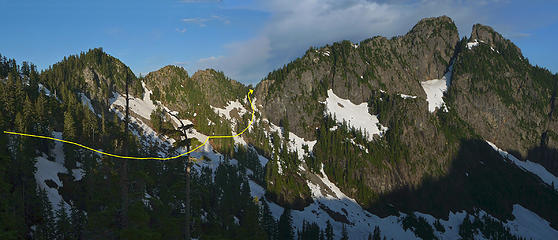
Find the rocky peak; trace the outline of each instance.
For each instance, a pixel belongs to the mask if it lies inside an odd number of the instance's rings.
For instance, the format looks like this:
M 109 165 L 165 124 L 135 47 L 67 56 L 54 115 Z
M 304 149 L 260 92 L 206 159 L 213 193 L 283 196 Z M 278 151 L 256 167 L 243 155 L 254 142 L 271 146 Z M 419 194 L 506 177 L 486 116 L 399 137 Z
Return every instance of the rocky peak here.
M 457 34 L 457 29 L 452 19 L 446 16 L 441 16 L 439 17 L 434 17 L 421 19 L 409 32 L 408 34 L 414 35 L 417 34 L 423 35 L 427 35 L 440 30 L 441 29 L 446 28 L 454 33 Z
M 439 16 L 441 17 L 426 18 L 419 21 L 406 35 L 401 38 L 397 39 L 399 48 L 404 52 L 401 53 L 403 57 L 414 59 L 414 63 L 416 71 L 415 73 L 419 81 L 434 79 L 438 79 L 442 77 L 447 69 L 451 58 L 453 57 L 456 44 L 459 40 L 459 36 L 457 28 L 452 19 L 446 16 Z
M 492 27 L 479 24 L 475 24 L 472 29 L 471 36 L 469 40 L 471 42 L 476 40 L 480 42 L 483 42 L 491 46 L 500 46 L 504 48 L 512 47 L 515 51 L 521 55 L 521 50 L 510 41 L 506 39 L 499 33 L 495 31 Z
M 247 92 L 246 87 L 242 84 L 225 76 L 223 72 L 212 69 L 198 70 L 192 77 L 193 82 L 199 85 L 202 92 L 206 97 L 214 106 L 219 107 L 224 107 L 228 101 L 236 99 L 242 99 Z
M 148 73 L 145 77 L 148 81 L 149 82 L 156 79 L 158 81 L 168 82 L 172 79 L 182 79 L 182 81 L 186 80 L 188 77 L 188 73 L 184 68 L 172 65 L 168 65 L 156 71 Z

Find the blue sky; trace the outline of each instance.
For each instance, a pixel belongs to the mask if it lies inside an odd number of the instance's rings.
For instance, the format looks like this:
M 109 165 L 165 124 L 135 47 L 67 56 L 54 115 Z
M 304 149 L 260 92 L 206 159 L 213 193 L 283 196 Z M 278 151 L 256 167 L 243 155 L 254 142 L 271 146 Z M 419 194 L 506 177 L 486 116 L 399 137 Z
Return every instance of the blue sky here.
M 145 74 L 170 64 L 182 66 L 192 74 L 197 70 L 209 67 L 224 71 L 230 77 L 245 83 L 257 83 L 270 71 L 300 56 L 311 46 L 322 46 L 329 43 L 346 39 L 356 42 L 376 35 L 391 36 L 404 34 L 423 17 L 449 15 L 457 24 L 461 37 L 468 36 L 474 23 L 489 25 L 517 44 L 532 63 L 545 67 L 556 73 L 558 69 L 558 13 L 558 1 L 525 1 L 485 0 L 481 1 L 449 0 L 418 1 L 413 0 L 378 1 L 356 0 L 289 0 L 241 1 L 215 0 L 107 1 L 103 0 L 91 1 L 76 0 L 70 1 L 39 0 L 35 1 L 12 1 L 0 0 L 0 54 L 20 61 L 30 61 L 42 69 L 59 61 L 65 56 L 100 46 L 107 52 L 123 61 L 137 74 Z

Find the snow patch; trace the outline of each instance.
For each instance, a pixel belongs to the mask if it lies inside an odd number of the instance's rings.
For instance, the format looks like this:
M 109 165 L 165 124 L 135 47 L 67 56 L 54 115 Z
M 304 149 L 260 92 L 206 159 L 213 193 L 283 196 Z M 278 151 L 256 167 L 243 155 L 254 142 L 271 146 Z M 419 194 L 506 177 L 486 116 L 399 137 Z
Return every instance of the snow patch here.
M 230 116 L 230 112 L 235 109 L 236 109 L 239 111 L 239 115 L 241 115 L 241 116 L 247 112 L 247 111 L 241 103 L 237 100 L 233 101 L 230 101 L 224 109 L 211 106 L 212 109 L 218 114 L 223 117 L 224 117 L 229 120 L 232 120 L 232 117 Z
M 503 157 L 509 160 L 514 164 L 525 171 L 529 172 L 537 176 L 544 182 L 550 186 L 554 186 L 554 190 L 558 190 L 558 177 L 555 176 L 547 170 L 543 166 L 539 164 L 528 160 L 524 161 L 521 161 L 511 154 L 499 148 L 494 144 L 492 142 L 486 141 L 489 145 Z
M 437 79 L 421 82 L 421 86 L 422 86 L 427 96 L 428 108 L 430 112 L 434 112 L 438 108 L 442 109 L 447 112 L 448 110 L 443 99 L 443 95 L 447 90 L 451 82 L 452 72 L 453 68 L 453 64 L 451 64 L 448 70 L 442 78 L 443 79 Z
M 84 94 L 80 92 L 80 93 L 77 94 L 80 96 L 80 97 L 82 104 L 88 107 L 89 108 L 91 112 L 95 113 L 94 109 L 91 103 L 91 100 Z
M 536 214 L 516 203 L 513 207 L 513 214 L 515 217 L 515 219 L 504 224 L 506 226 L 509 228 L 511 233 L 528 239 L 558 239 L 558 231 L 550 226 L 549 222 L 543 219 Z
M 364 146 L 360 144 L 355 142 L 354 139 L 355 138 L 351 138 L 350 140 L 349 138 L 349 142 L 358 147 L 362 150 L 366 152 L 367 154 L 369 153 L 368 149 Z
M 409 95 L 403 94 L 399 94 L 401 98 L 406 99 L 415 99 L 418 97 L 416 96 Z
M 329 114 L 333 116 L 337 122 L 342 123 L 346 121 L 349 126 L 356 129 L 360 129 L 366 134 L 369 141 L 372 141 L 374 135 L 382 136 L 388 128 L 381 125 L 376 115 L 372 115 L 368 113 L 368 104 L 365 102 L 358 105 L 354 104 L 348 99 L 343 99 L 334 94 L 333 89 L 328 89 L 328 98 L 322 103 L 326 104 L 326 114 Z
M 44 92 L 46 96 L 51 96 L 51 91 L 42 84 L 40 82 L 38 85 L 39 92 L 41 91 L 45 91 Z
M 479 44 L 478 40 L 476 39 L 475 38 L 473 42 L 468 42 L 467 44 L 467 48 L 470 50 L 474 47 L 478 46 Z
M 45 183 L 49 180 L 55 183 L 59 187 L 64 186 L 58 176 L 59 173 L 68 173 L 64 163 L 65 155 L 64 157 L 63 147 L 61 142 L 56 141 L 54 144 L 54 149 L 51 151 L 54 155 L 55 161 L 48 160 L 48 156 L 44 154 L 36 158 L 36 162 L 35 166 L 36 168 L 35 177 L 36 181 L 40 188 L 45 189 L 49 200 L 54 210 L 59 209 L 59 204 L 63 197 L 58 193 L 58 188 L 50 187 Z M 81 169 L 76 170 L 71 170 L 77 180 L 81 180 L 82 174 Z M 53 132 L 53 137 L 58 139 L 62 139 L 62 132 Z M 64 205 L 69 214 L 70 209 L 70 205 L 64 201 Z M 75 175 L 75 173 L 79 173 L 79 175 Z
M 142 85 L 144 88 L 144 95 L 142 99 L 134 97 L 130 95 L 129 98 L 129 102 L 130 110 L 137 114 L 146 119 L 150 119 L 151 112 L 155 110 L 157 107 L 150 98 L 151 91 L 146 88 L 144 83 L 142 80 Z M 111 109 L 113 105 L 120 106 L 124 108 L 126 105 L 126 101 L 125 97 L 116 92 L 113 92 L 113 96 L 111 99 L 110 97 Z

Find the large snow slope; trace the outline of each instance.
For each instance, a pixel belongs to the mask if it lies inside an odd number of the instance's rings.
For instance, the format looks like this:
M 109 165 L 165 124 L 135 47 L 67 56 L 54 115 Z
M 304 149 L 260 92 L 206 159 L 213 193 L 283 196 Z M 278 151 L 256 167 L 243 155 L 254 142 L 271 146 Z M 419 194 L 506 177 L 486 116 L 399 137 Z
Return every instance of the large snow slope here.
M 438 108 L 447 111 L 447 108 L 443 99 L 443 95 L 447 90 L 451 82 L 452 73 L 453 67 L 453 63 L 448 70 L 442 78 L 443 79 L 435 79 L 421 82 L 421 86 L 422 86 L 427 96 L 428 108 L 430 112 L 434 112 Z
M 372 115 L 368 113 L 368 104 L 365 102 L 358 105 L 354 104 L 348 99 L 343 99 L 334 94 L 333 89 L 327 90 L 328 96 L 324 103 L 326 104 L 326 113 L 331 115 L 340 123 L 347 122 L 348 125 L 356 129 L 360 129 L 368 136 L 368 140 L 372 141 L 374 135 L 378 135 L 382 136 L 383 134 L 388 128 L 381 125 L 376 115 Z
M 542 181 L 558 190 L 558 177 L 555 176 L 547 170 L 541 165 L 537 163 L 528 160 L 524 161 L 521 161 L 511 154 L 499 148 L 494 144 L 492 142 L 486 141 L 489 145 L 503 157 L 507 159 L 517 166 L 525 171 L 529 172 L 539 177 Z

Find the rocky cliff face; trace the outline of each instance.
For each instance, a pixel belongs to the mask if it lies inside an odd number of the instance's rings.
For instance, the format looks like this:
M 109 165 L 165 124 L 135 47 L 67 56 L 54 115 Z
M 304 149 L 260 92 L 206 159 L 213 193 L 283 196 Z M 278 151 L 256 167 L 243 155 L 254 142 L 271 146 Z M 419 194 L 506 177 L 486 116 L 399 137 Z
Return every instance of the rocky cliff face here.
M 516 155 L 540 162 L 552 172 L 558 173 L 556 145 L 558 141 L 556 117 L 553 113 L 557 82 L 556 76 L 543 69 L 531 66 L 521 53 L 519 48 L 489 27 L 478 24 L 474 25 L 471 37 L 460 41 L 455 25 L 449 17 L 424 18 L 405 35 L 393 38 L 375 37 L 356 44 L 346 41 L 307 51 L 304 56 L 273 72 L 256 86 L 257 106 L 262 115 L 278 126 L 288 121 L 288 130 L 308 140 L 318 140 L 313 152 L 320 164 L 324 163 L 324 171 L 344 192 L 366 206 L 372 205 L 377 197 L 408 187 L 413 188 L 421 185 L 426 178 L 437 178 L 447 175 L 452 169 L 454 159 L 459 159 L 467 139 L 488 140 Z M 347 144 L 350 138 L 340 139 L 334 144 L 327 143 L 339 135 L 356 136 L 349 133 L 340 133 L 331 126 L 324 130 L 324 103 L 329 88 L 340 98 L 349 99 L 353 104 L 368 103 L 369 113 L 377 116 L 381 124 L 389 129 L 383 136 L 376 136 L 375 140 L 363 144 L 368 151 L 362 152 L 354 145 Z M 427 95 L 420 82 L 441 78 L 449 70 L 448 91 L 444 96 L 447 112 L 440 108 L 433 113 L 428 110 Z M 338 154 L 339 150 L 331 150 L 340 144 L 343 154 Z
M 315 139 L 315 129 L 318 125 L 323 108 L 318 101 L 324 101 L 327 89 L 331 89 L 340 97 L 349 99 L 356 104 L 369 101 L 373 91 L 381 89 L 391 94 L 407 94 L 426 98 L 425 94 L 420 85 L 420 81 L 441 78 L 445 72 L 454 53 L 455 46 L 458 41 L 458 33 L 452 19 L 445 17 L 423 19 L 415 26 L 406 35 L 389 39 L 382 37 L 376 37 L 365 40 L 357 45 L 346 41 L 321 48 L 308 50 L 304 56 L 294 61 L 283 68 L 272 73 L 256 87 L 256 94 L 262 107 L 263 114 L 276 124 L 282 119 L 287 117 L 291 123 L 293 133 L 309 139 Z
M 361 168 L 342 175 L 345 181 L 339 183 L 347 194 L 365 204 L 371 200 L 370 196 L 387 192 L 406 186 L 419 184 L 425 175 L 436 176 L 446 172 L 451 154 L 456 151 L 457 142 L 448 142 L 448 138 L 439 127 L 440 121 L 427 110 L 426 94 L 421 86 L 422 81 L 441 78 L 447 70 L 459 39 L 457 30 L 451 18 L 445 17 L 423 19 L 405 35 L 389 39 L 382 37 L 376 37 L 362 41 L 358 45 L 345 41 L 317 49 L 309 49 L 304 56 L 292 62 L 283 68 L 272 73 L 256 87 L 257 104 L 262 114 L 277 126 L 288 119 L 290 131 L 308 140 L 321 138 L 315 135 L 324 119 L 324 101 L 327 96 L 327 90 L 332 89 L 335 94 L 356 104 L 368 102 L 370 107 L 370 113 L 378 115 L 381 124 L 388 127 L 389 137 L 378 138 L 377 143 L 379 149 L 382 145 L 401 146 L 382 151 L 386 154 L 360 153 L 356 156 L 336 156 L 328 152 L 328 147 L 318 142 L 316 149 L 325 153 L 320 161 L 326 165 L 325 170 L 328 175 L 349 165 L 357 165 Z M 401 94 L 417 97 L 404 99 Z M 349 182 L 360 182 L 360 187 Z M 423 143 L 429 143 L 428 148 Z
M 557 135 L 558 123 L 553 113 L 556 90 L 558 79 L 547 70 L 531 66 L 518 47 L 488 26 L 477 24 L 473 28 L 471 36 L 466 43 L 461 44 L 455 67 L 454 76 L 450 90 L 450 97 L 459 116 L 467 122 L 484 138 L 507 150 L 520 158 L 543 162 L 549 170 L 558 173 L 558 164 L 552 158 L 557 159 L 556 150 L 558 146 L 558 139 Z

